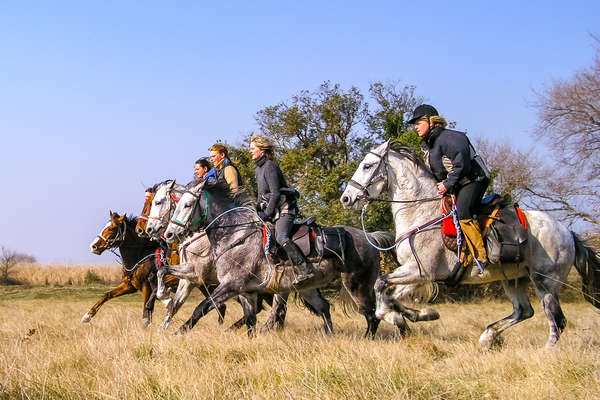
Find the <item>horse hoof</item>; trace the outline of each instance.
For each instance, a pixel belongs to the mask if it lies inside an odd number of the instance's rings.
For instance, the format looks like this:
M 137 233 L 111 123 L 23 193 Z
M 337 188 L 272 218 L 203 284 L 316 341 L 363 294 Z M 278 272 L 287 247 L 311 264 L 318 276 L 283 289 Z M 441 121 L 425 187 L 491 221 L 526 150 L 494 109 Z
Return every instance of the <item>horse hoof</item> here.
M 424 309 L 419 311 L 417 319 L 419 321 L 430 321 L 439 319 L 440 317 L 439 313 L 436 310 L 432 309 Z
M 87 313 L 82 317 L 82 318 L 80 322 L 83 323 L 88 323 L 90 322 L 92 317 Z
M 161 327 L 164 331 L 165 330 L 169 327 L 170 323 L 169 321 L 163 321 L 162 325 L 161 323 Z
M 494 339 L 494 335 L 493 332 L 490 332 L 486 330 L 482 334 L 479 339 L 479 343 L 483 350 L 490 350 L 492 347 Z
M 142 325 L 145 329 L 147 327 L 151 324 L 151 320 L 149 319 L 143 319 L 142 321 Z

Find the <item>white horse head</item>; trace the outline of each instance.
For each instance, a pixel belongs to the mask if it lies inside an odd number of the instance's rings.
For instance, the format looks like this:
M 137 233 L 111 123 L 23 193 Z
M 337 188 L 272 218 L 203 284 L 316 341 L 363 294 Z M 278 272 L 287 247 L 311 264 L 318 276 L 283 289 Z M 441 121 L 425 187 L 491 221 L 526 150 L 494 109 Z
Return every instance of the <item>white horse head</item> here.
M 199 200 L 202 194 L 206 181 L 203 181 L 198 184 L 190 188 L 183 193 L 176 206 L 171 219 L 170 219 L 164 234 L 166 240 L 170 243 L 180 238 L 187 233 L 191 233 L 192 227 L 202 219 L 200 215 L 203 208 L 199 206 Z
M 168 180 L 157 185 L 155 194 L 150 211 L 148 215 L 148 220 L 146 228 L 146 232 L 149 236 L 159 238 L 163 234 L 174 208 L 173 205 L 175 201 L 175 192 L 183 189 L 183 186 L 177 185 L 175 181 Z
M 340 199 L 344 207 L 359 209 L 362 202 L 366 200 L 379 198 L 384 191 L 404 201 L 418 200 L 420 198 L 433 198 L 437 196 L 435 180 L 431 172 L 417 155 L 407 148 L 401 146 L 390 152 L 393 145 L 388 141 L 368 152 L 353 175 Z

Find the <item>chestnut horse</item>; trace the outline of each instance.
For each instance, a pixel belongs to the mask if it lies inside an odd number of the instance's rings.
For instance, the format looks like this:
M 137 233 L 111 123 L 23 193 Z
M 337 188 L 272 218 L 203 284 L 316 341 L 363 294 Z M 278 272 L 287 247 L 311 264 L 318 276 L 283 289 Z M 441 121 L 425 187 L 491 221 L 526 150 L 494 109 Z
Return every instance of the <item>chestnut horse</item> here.
M 138 236 L 135 231 L 137 219 L 110 212 L 110 220 L 91 244 L 90 248 L 92 253 L 100 255 L 106 250 L 118 247 L 122 258 L 122 282 L 114 289 L 104 294 L 80 320 L 84 323 L 89 322 L 103 304 L 110 299 L 141 290 L 143 295 L 144 307 L 142 324 L 146 326 L 151 323 L 156 291 L 156 250 L 160 248 L 159 242 Z M 165 283 L 170 288 L 175 289 L 178 284 L 178 279 L 173 277 L 167 277 Z M 169 300 L 164 303 L 168 304 Z

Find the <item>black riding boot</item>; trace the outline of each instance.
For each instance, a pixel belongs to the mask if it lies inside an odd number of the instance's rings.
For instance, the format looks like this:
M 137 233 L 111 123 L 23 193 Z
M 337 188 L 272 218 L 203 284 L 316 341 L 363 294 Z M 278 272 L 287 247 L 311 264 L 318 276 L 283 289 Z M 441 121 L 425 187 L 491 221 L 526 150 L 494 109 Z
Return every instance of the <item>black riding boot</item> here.
M 311 264 L 307 263 L 303 255 L 297 245 L 290 240 L 281 245 L 283 248 L 294 266 L 296 274 L 296 278 L 292 284 L 297 285 L 313 277 L 314 277 L 314 272 Z

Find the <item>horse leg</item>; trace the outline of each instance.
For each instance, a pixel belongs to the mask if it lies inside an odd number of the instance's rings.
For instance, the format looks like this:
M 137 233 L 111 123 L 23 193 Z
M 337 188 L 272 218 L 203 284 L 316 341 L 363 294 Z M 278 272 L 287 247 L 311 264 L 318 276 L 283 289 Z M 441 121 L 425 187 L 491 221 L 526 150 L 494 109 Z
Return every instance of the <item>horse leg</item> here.
M 405 318 L 413 322 L 437 320 L 440 314 L 434 309 L 414 309 L 403 305 L 397 299 L 401 297 L 404 290 L 404 286 L 396 286 L 389 284 L 384 275 L 377 280 L 374 287 L 377 307 L 376 308 L 376 318 L 382 319 L 399 327 L 403 332 L 407 329 Z M 400 315 L 394 315 L 394 313 L 400 313 Z M 389 312 L 393 314 L 388 316 Z
M 549 323 L 549 337 L 545 348 L 551 348 L 558 342 L 559 338 L 566 326 L 567 321 L 563 313 L 559 302 L 558 293 L 558 285 L 563 280 L 537 274 L 534 273 L 533 280 L 537 295 L 540 301 Z
M 257 317 L 256 319 L 257 299 L 257 293 L 247 293 L 246 294 L 238 296 L 239 300 L 244 312 L 244 320 L 247 327 L 247 333 L 250 338 L 255 336 Z
M 262 329 L 264 331 L 268 331 L 273 329 L 274 326 L 277 329 L 283 329 L 286 315 L 287 311 L 287 300 L 289 296 L 289 292 L 285 293 L 275 294 L 273 297 L 271 312 L 267 321 L 264 325 Z
M 114 289 L 104 294 L 92 308 L 82 317 L 81 322 L 84 323 L 90 322 L 90 321 L 94 316 L 97 312 L 100 307 L 107 301 L 113 298 L 121 296 L 127 294 L 136 292 L 137 290 L 130 282 L 124 281 L 118 286 Z
M 230 282 L 220 283 L 210 296 L 202 301 L 194 310 L 191 316 L 179 329 L 175 334 L 183 334 L 192 329 L 198 321 L 201 318 L 214 308 L 219 306 L 229 299 L 239 294 L 239 288 L 241 285 L 235 281 L 228 281 Z
M 169 298 L 168 289 L 172 289 L 177 288 L 179 279 L 187 279 L 189 280 L 195 278 L 193 266 L 189 264 L 181 264 L 179 265 L 163 266 L 157 269 L 157 293 L 156 295 L 158 299 L 163 301 Z
M 373 339 L 377 330 L 380 320 L 376 317 L 375 310 L 376 303 L 372 280 L 359 279 L 363 278 L 357 274 L 352 274 L 342 273 L 342 284 L 358 308 L 358 312 L 364 316 L 367 322 L 367 328 L 364 337 Z M 406 323 L 404 321 L 404 327 L 406 327 Z M 403 325 L 400 323 L 399 327 Z
M 144 301 L 144 307 L 142 323 L 145 328 L 152 322 L 152 315 L 154 307 L 154 303 L 156 298 L 155 295 L 155 290 L 148 281 L 145 281 L 141 289 Z
M 223 324 L 226 311 L 226 304 L 222 304 L 217 308 L 218 318 L 218 324 L 221 325 Z M 199 288 L 201 292 L 205 297 L 209 297 L 210 293 L 209 289 L 204 285 L 199 286 Z M 242 322 L 243 324 L 243 319 Z
M 479 338 L 479 342 L 483 349 L 488 350 L 491 348 L 496 338 L 505 330 L 520 322 L 530 318 L 534 315 L 534 311 L 530 303 L 527 292 L 527 288 L 530 281 L 529 277 L 522 277 L 514 280 L 506 281 L 502 281 L 502 285 L 506 294 L 513 305 L 513 313 L 510 315 L 487 326 Z
M 192 287 L 191 282 L 184 279 L 180 279 L 177 290 L 173 298 L 169 304 L 167 308 L 167 312 L 161 326 L 163 329 L 167 329 L 172 319 L 177 312 L 184 303 L 188 297 L 191 291 Z
M 330 305 L 328 301 L 324 298 L 318 289 L 302 292 L 299 293 L 304 303 L 310 311 L 322 317 L 324 325 L 323 329 L 325 333 L 329 335 L 333 333 L 333 325 L 331 320 L 330 309 Z

